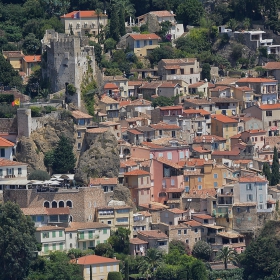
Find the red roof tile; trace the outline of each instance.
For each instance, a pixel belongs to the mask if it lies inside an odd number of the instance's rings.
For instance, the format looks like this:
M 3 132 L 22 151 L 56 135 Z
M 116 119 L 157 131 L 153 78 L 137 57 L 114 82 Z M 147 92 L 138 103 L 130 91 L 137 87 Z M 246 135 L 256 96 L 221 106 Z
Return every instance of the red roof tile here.
M 138 238 L 131 238 L 129 241 L 130 244 L 137 244 L 135 245 L 140 244 L 148 244 L 148 242 L 146 241 L 144 241 Z
M 126 160 L 128 161 L 121 161 L 120 164 L 121 169 L 122 168 L 134 166 L 137 166 L 137 163 L 135 161 L 131 160 Z
M 280 62 L 267 62 L 263 67 L 264 69 L 273 70 L 279 70 L 280 68 Z
M 158 108 L 162 111 L 169 110 L 178 110 L 182 109 L 182 106 L 180 105 L 176 106 L 167 106 Z
M 201 135 L 203 136 L 198 136 L 194 138 L 193 143 L 211 143 L 213 141 L 226 141 L 226 139 L 222 137 L 214 135 Z
M 193 217 L 196 217 L 202 219 L 213 219 L 213 217 L 209 215 L 205 214 L 192 214 Z
M 77 110 L 71 112 L 72 116 L 76 119 L 91 119 L 94 117 L 90 115 Z
M 197 227 L 202 226 L 202 224 L 194 220 L 191 220 L 184 223 L 191 227 Z
M 143 133 L 135 129 L 131 129 L 127 130 L 127 132 L 137 135 L 139 135 L 143 134 Z
M 202 147 L 194 147 L 192 148 L 195 152 L 202 153 L 211 153 L 211 150 L 205 149 Z
M 112 185 L 116 185 L 118 182 L 118 178 L 90 178 L 90 180 L 89 184 L 92 185 L 108 185 L 106 184 Z
M 196 88 L 201 86 L 205 84 L 205 82 L 203 81 L 202 81 L 192 84 L 189 85 L 189 88 Z
M 230 87 L 226 86 L 218 86 L 209 90 L 212 92 L 221 91 L 228 89 L 230 89 Z
M 219 121 L 223 123 L 238 123 L 238 120 L 236 120 L 227 116 L 220 114 L 214 114 L 216 115 L 211 115 L 212 122 L 214 120 L 215 120 Z
M 145 81 L 128 81 L 128 86 L 140 86 L 144 83 L 148 83 Z
M 7 166 L 11 166 L 24 165 L 28 165 L 25 163 L 15 161 L 7 160 L 9 159 L 0 158 L 0 166 L 2 167 Z
M 174 162 L 163 157 L 161 157 L 154 160 L 158 160 L 157 161 L 170 166 L 176 169 L 180 169 L 183 167 L 179 165 L 180 164 L 174 163 Z
M 9 141 L 4 138 L 0 137 L 0 147 L 14 147 L 15 145 L 15 144 Z
M 236 156 L 240 154 L 240 150 L 239 148 L 235 148 L 230 151 L 214 151 L 212 152 L 212 156 Z
M 131 100 L 126 100 L 124 101 L 120 101 L 119 104 L 120 107 L 125 107 L 131 103 Z
M 113 83 L 108 83 L 104 85 L 104 89 L 119 89 L 117 85 Z
M 169 12 L 171 11 L 164 10 L 162 11 L 151 11 L 150 14 L 153 14 L 157 16 L 158 17 L 174 17 L 175 15 L 176 14 Z
M 168 70 L 176 69 L 180 69 L 180 66 L 178 65 L 167 65 L 163 67 Z
M 114 263 L 118 263 L 121 261 L 114 259 L 105 257 L 94 255 L 86 255 L 88 256 L 81 257 L 77 259 L 77 264 L 83 265 L 100 264 Z
M 229 138 L 233 139 L 237 139 L 241 138 L 241 133 L 234 135 Z
M 267 181 L 264 177 L 256 176 L 248 176 L 246 177 L 239 177 L 239 182 L 243 183 L 252 182 L 267 182 Z
M 90 10 L 92 11 L 73 11 L 69 13 L 59 17 L 64 18 L 73 18 L 75 14 L 76 16 L 78 12 L 80 17 L 81 18 L 93 18 L 98 17 L 98 16 L 94 10 Z M 102 17 L 107 17 L 107 15 L 103 14 L 99 15 Z M 78 19 L 80 18 L 75 18 Z
M 162 122 L 155 124 L 151 124 L 150 126 L 155 129 L 158 130 L 178 130 L 182 129 L 180 127 L 176 125 L 172 125 Z
M 171 208 L 173 209 L 169 209 L 167 210 L 175 214 L 182 214 L 188 211 L 184 211 L 178 208 Z
M 184 114 L 199 114 L 203 116 L 208 115 L 212 114 L 211 113 L 203 109 L 185 109 L 187 110 L 183 110 Z
M 158 148 L 162 148 L 162 146 L 155 144 L 151 142 L 142 142 L 141 144 L 147 147 L 152 148 L 156 148 L 154 149 Z
M 161 88 L 173 88 L 177 86 L 179 84 L 175 83 L 169 82 L 164 82 L 158 87 Z
M 124 173 L 124 176 L 135 176 L 146 175 L 150 175 L 150 173 L 146 171 L 142 170 L 132 170 L 132 171 Z
M 66 207 L 62 208 L 46 208 L 47 215 L 69 215 L 70 213 L 69 207 Z
M 265 130 L 255 129 L 253 130 L 249 130 L 244 132 L 249 132 L 251 134 L 265 133 L 267 132 Z
M 104 97 L 103 95 L 100 101 L 101 102 L 108 104 L 118 104 L 119 102 L 115 100 L 110 97 L 105 95 Z
M 275 110 L 280 109 L 280 103 L 275 103 L 277 104 L 262 104 L 258 107 L 262 110 Z
M 28 63 L 40 62 L 41 60 L 41 55 L 25 55 L 23 59 Z
M 86 130 L 87 133 L 97 134 L 101 134 L 106 132 L 110 129 L 108 128 L 104 128 L 101 127 L 97 128 L 91 128 Z
M 160 40 L 160 37 L 154 33 L 149 33 L 151 34 L 129 34 L 129 36 L 133 38 L 135 40 Z
M 243 78 L 239 79 L 236 83 L 262 83 L 273 82 L 277 83 L 277 80 L 270 79 L 264 78 Z

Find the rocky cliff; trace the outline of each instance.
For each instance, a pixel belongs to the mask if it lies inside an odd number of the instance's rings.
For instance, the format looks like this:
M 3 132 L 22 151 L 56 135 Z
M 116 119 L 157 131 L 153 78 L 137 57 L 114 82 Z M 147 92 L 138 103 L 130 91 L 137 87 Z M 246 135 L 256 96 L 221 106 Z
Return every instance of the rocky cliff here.
M 117 149 L 118 144 L 116 139 L 112 133 L 108 132 L 100 134 L 87 134 L 85 138 L 85 151 L 81 153 L 77 167 L 77 171 L 75 175 L 75 179 L 79 182 L 88 182 L 90 177 L 117 177 L 119 172 L 120 162 L 118 148 Z
M 64 114 L 63 117 L 54 118 L 49 118 L 43 128 L 40 128 L 33 132 L 29 138 L 25 137 L 21 137 L 17 145 L 16 153 L 16 157 L 17 161 L 25 162 L 29 164 L 29 171 L 36 170 L 46 170 L 44 163 L 44 154 L 55 147 L 59 140 L 59 137 L 63 135 L 70 139 L 70 140 L 74 145 L 75 139 L 74 140 L 75 131 L 74 124 L 72 119 L 70 115 Z

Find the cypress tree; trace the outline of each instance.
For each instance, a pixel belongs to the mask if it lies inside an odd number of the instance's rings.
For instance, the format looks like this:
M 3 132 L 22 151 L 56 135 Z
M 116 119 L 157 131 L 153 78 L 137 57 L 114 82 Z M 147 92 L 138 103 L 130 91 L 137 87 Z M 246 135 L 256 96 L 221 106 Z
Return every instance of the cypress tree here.
M 269 164 L 266 162 L 265 162 L 263 166 L 263 172 L 262 172 L 263 174 L 269 182 L 270 184 L 271 180 L 271 172 Z
M 126 34 L 125 23 L 125 10 L 120 8 L 119 11 L 119 32 L 121 36 L 125 35 Z
M 112 9 L 110 23 L 110 37 L 114 39 L 114 40 L 118 42 L 119 40 L 119 29 L 120 31 L 119 24 L 119 19 L 118 10 L 116 5 L 112 5 Z
M 271 181 L 271 185 L 274 186 L 278 184 L 279 182 L 279 165 L 278 152 L 276 147 L 274 147 L 274 153 L 272 167 Z

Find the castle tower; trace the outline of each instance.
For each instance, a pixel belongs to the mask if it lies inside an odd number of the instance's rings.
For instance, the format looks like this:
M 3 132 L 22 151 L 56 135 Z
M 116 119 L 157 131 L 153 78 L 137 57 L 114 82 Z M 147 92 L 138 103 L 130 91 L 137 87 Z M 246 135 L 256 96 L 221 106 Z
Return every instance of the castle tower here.
M 18 136 L 21 137 L 21 136 L 30 137 L 31 131 L 31 109 L 22 108 L 18 108 L 17 111 L 17 118 L 18 132 Z

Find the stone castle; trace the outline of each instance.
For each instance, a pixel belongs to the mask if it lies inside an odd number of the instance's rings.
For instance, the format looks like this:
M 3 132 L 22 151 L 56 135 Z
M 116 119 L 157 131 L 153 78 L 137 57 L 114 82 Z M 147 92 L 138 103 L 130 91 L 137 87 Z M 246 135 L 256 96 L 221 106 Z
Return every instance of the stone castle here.
M 88 73 L 90 67 L 92 70 L 89 75 L 95 76 L 95 58 L 94 47 L 89 45 L 89 39 L 84 36 L 77 36 L 58 33 L 53 30 L 47 30 L 42 41 L 42 49 L 44 62 L 42 64 L 42 70 L 43 77 L 49 80 L 52 92 L 56 92 L 66 88 L 66 83 L 74 85 L 76 88 L 76 94 L 67 97 L 77 106 L 80 107 L 81 103 L 81 85 L 84 78 Z

